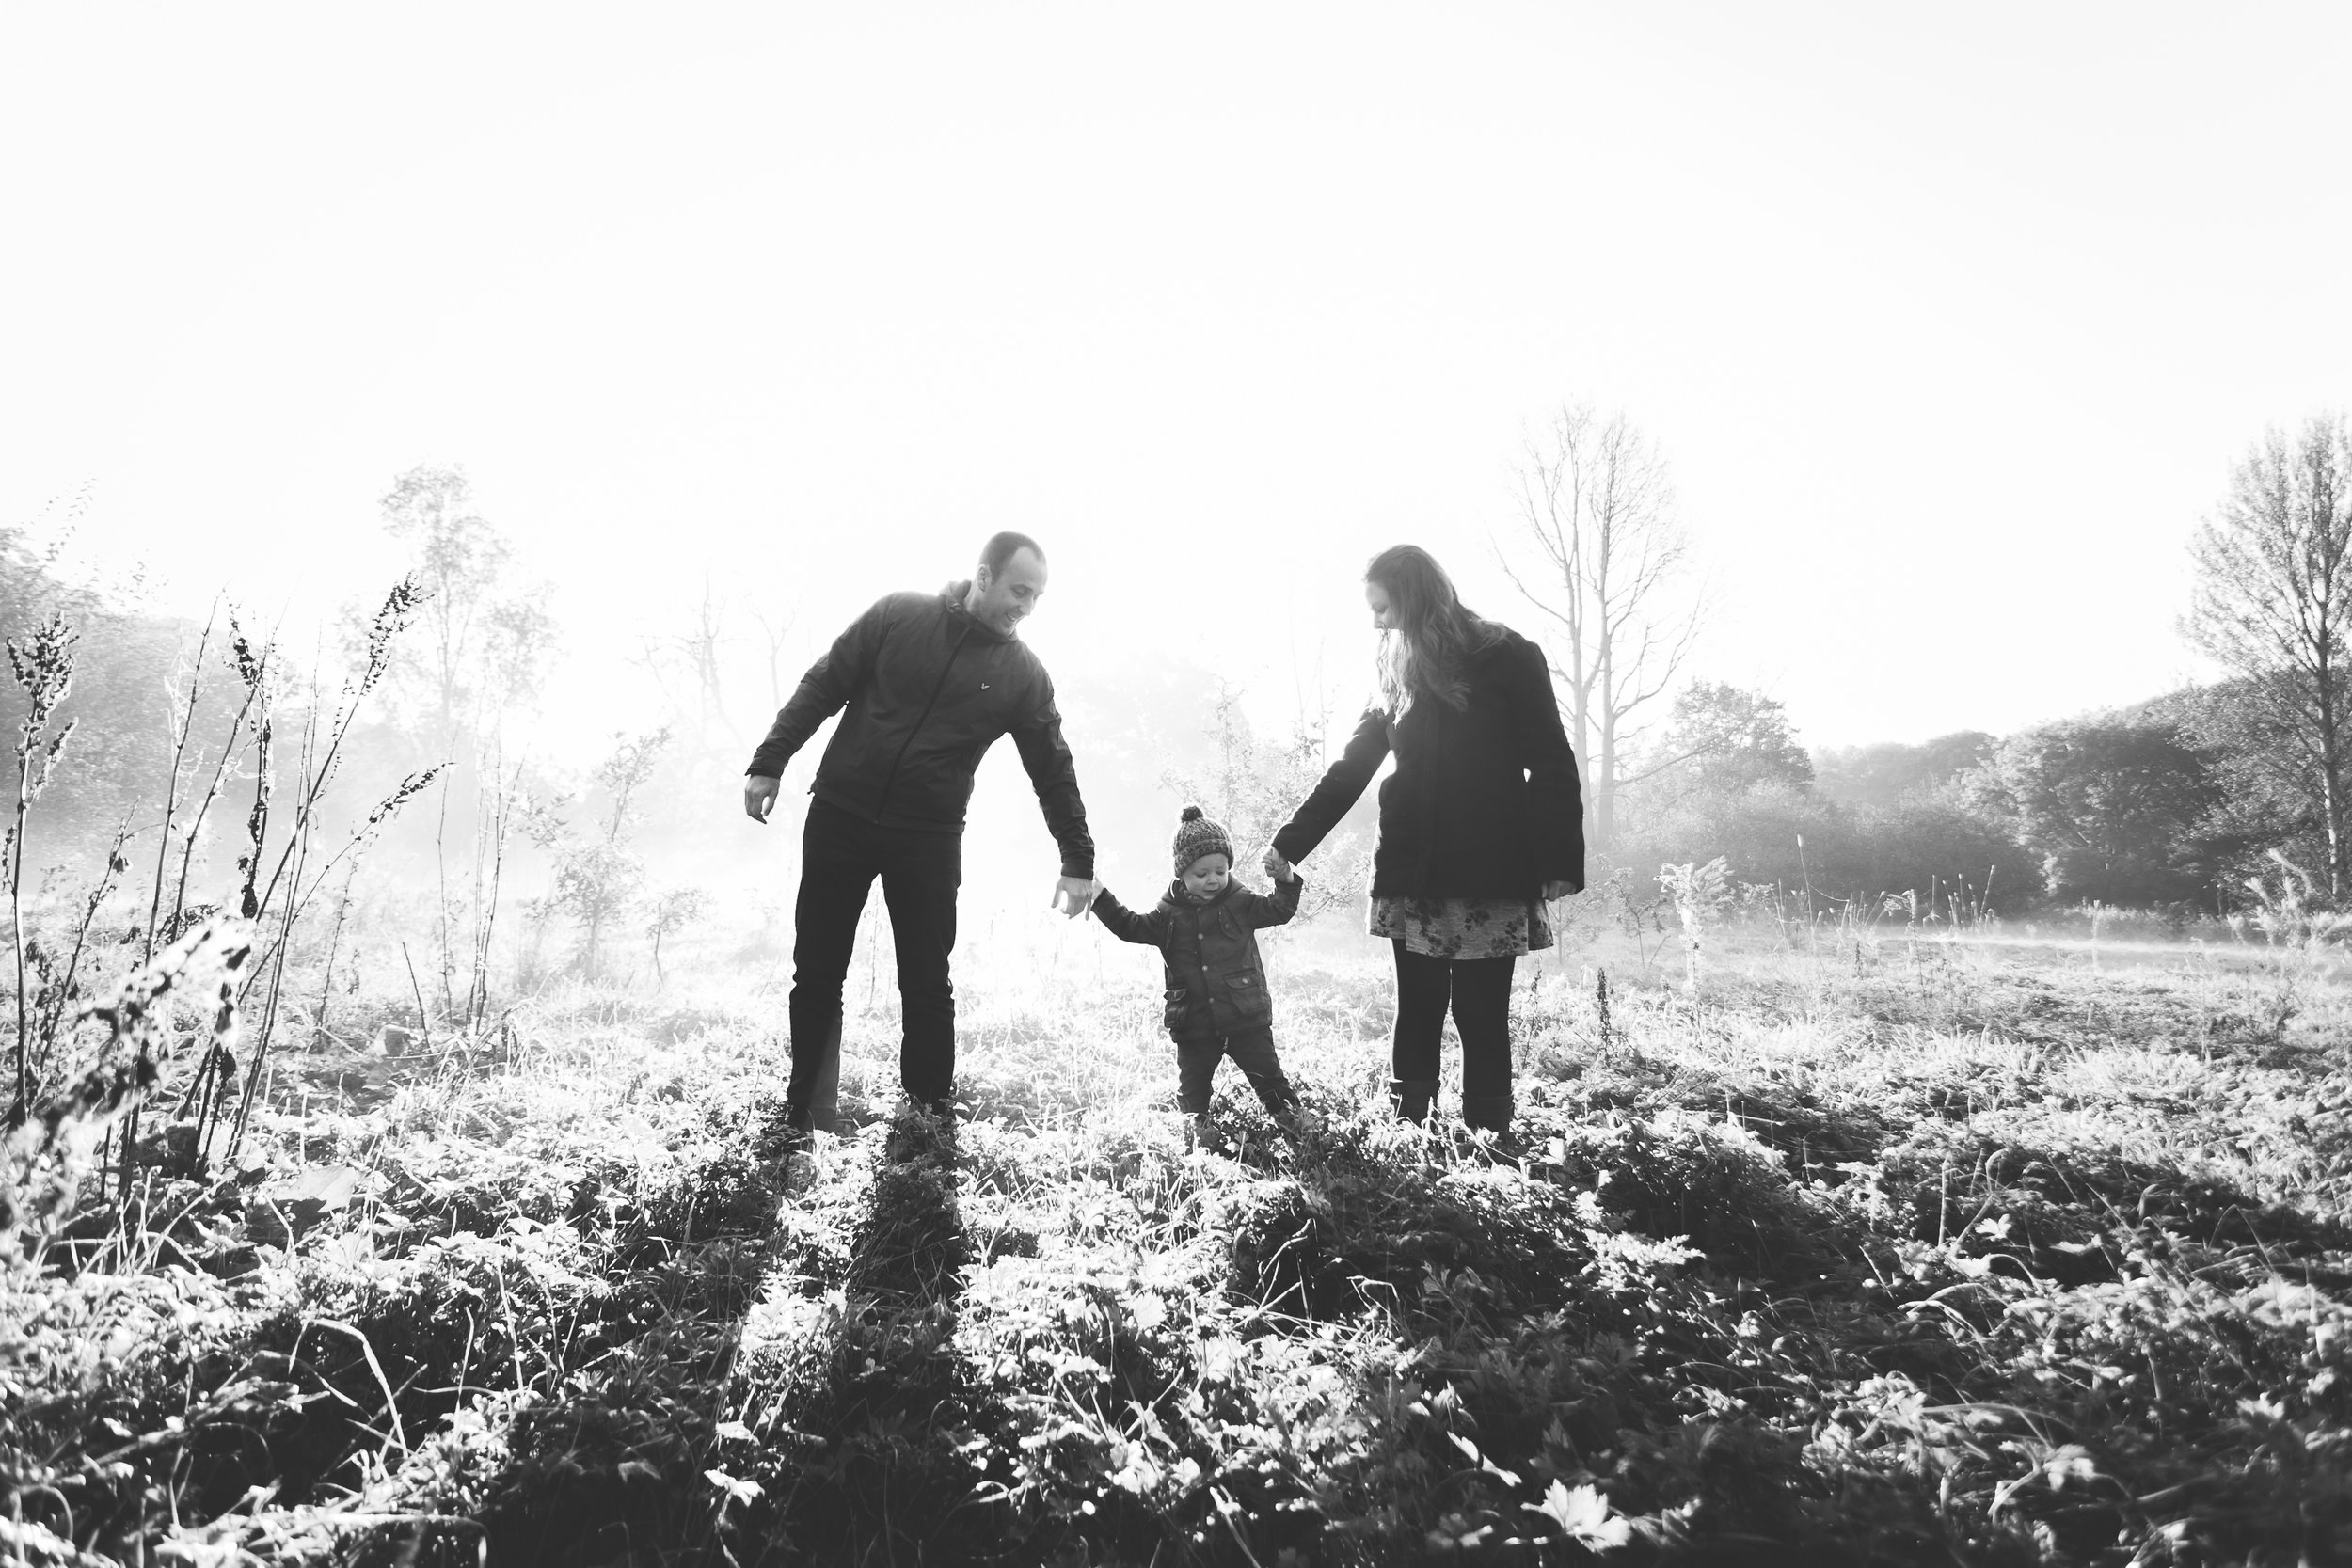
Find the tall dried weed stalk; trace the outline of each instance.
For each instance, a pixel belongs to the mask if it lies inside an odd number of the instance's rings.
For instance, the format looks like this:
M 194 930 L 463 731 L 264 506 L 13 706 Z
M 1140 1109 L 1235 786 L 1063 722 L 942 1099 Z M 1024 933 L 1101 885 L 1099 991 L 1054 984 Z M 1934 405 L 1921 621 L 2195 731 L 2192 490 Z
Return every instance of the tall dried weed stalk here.
M 48 623 L 26 639 L 8 638 L 6 644 L 11 673 L 27 702 L 12 752 L 16 775 L 14 813 L 0 847 L 4 848 L 8 888 L 10 929 L 15 973 L 17 1026 L 11 1124 L 20 1123 L 29 1112 L 31 1093 L 28 1058 L 31 1036 L 22 897 L 26 824 L 31 804 L 47 784 L 75 724 L 70 721 L 53 730 L 51 726 L 70 690 L 78 633 L 54 613 Z
M 84 1007 L 75 1020 L 105 1024 L 108 1037 L 89 1066 L 58 1091 L 43 1096 L 11 1125 L 0 1146 L 0 1247 L 16 1247 L 28 1233 L 38 1243 L 69 1211 L 92 1151 L 118 1120 L 127 1117 L 158 1081 L 174 1050 L 173 1006 L 184 999 L 202 998 L 210 1015 L 204 1053 L 227 1054 L 233 1049 L 238 1021 L 236 976 L 251 958 L 250 929 L 238 921 L 208 921 L 122 978 L 104 1001 Z
M 67 929 L 51 938 L 28 930 L 23 891 L 29 808 L 49 783 L 73 725 L 56 721 L 72 682 L 76 634 L 60 617 L 6 646 L 26 705 L 15 736 L 16 808 L 0 847 L 8 885 L 18 1027 L 10 1127 L 19 1131 L 79 1117 L 120 1144 L 119 1197 L 131 1199 L 140 1165 L 142 1103 L 172 1033 L 167 1010 L 188 989 L 177 976 L 221 942 L 217 902 L 192 901 L 204 828 L 221 796 L 245 780 L 252 785 L 237 863 L 235 960 L 220 965 L 233 992 L 224 996 L 179 1100 L 170 1150 L 200 1166 L 212 1154 L 215 1132 L 235 1103 L 231 1148 L 242 1134 L 281 1008 L 289 957 L 301 918 L 330 874 L 353 856 L 432 775 L 410 776 L 328 854 L 316 849 L 324 807 L 359 704 L 382 677 L 392 641 L 413 612 L 417 591 L 406 580 L 395 587 L 370 626 L 365 657 L 330 713 L 313 693 L 301 720 L 299 754 L 282 777 L 277 749 L 281 703 L 275 645 L 254 641 L 230 616 L 223 658 L 243 690 L 224 736 L 209 744 L 197 735 L 217 623 L 208 618 L 182 680 L 175 682 L 158 838 L 143 913 L 121 941 L 136 943 L 135 968 L 107 1005 L 81 1005 L 104 944 L 93 938 L 104 906 L 130 867 L 128 821 L 117 828 L 100 873 Z M 234 1015 L 251 1000 L 261 1020 L 242 1079 L 230 1042 Z M 87 1022 L 107 1022 L 111 1033 L 84 1061 L 56 1050 Z M 68 1087 L 51 1085 L 51 1072 L 80 1073 Z M 135 1060 L 117 1060 L 128 1039 Z
M 239 864 L 244 876 L 240 913 L 258 924 L 259 958 L 244 982 L 246 992 L 260 991 L 258 1022 L 230 1148 L 232 1154 L 242 1141 L 254 1098 L 262 1088 L 268 1052 L 283 1004 L 287 969 L 298 922 L 336 870 L 347 864 L 404 805 L 431 785 L 442 764 L 408 775 L 327 853 L 317 845 L 323 807 L 344 755 L 344 747 L 361 705 L 389 669 L 396 640 L 416 615 L 421 594 L 414 578 L 405 578 L 393 587 L 367 627 L 359 667 L 347 678 L 331 711 L 322 703 L 315 680 L 304 713 L 294 768 L 290 825 L 273 840 L 269 826 L 276 805 L 274 644 L 239 660 L 239 671 L 252 696 L 247 714 L 253 740 L 255 796 L 247 822 L 247 846 Z

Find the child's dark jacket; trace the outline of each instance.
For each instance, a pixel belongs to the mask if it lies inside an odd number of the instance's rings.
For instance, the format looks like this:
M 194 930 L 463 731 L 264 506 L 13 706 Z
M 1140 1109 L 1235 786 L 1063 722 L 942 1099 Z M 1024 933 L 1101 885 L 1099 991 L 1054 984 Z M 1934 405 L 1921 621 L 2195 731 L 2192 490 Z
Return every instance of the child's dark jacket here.
M 1185 896 L 1181 881 L 1172 882 L 1155 909 L 1145 914 L 1129 910 L 1104 889 L 1095 898 L 1092 911 L 1113 935 L 1125 942 L 1156 946 L 1163 952 L 1167 994 L 1164 1021 L 1170 1033 L 1180 1037 L 1209 1032 L 1222 1034 L 1271 1023 L 1271 1004 L 1255 930 L 1289 922 L 1297 909 L 1304 881 L 1295 878 L 1261 895 L 1233 879 L 1212 900 L 1199 904 Z

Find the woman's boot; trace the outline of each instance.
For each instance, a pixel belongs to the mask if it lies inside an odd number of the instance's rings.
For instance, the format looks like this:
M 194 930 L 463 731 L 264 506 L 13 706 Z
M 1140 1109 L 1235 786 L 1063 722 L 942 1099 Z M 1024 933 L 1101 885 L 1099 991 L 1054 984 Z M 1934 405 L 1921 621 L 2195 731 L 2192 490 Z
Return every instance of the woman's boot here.
M 1426 1123 L 1438 1085 L 1435 1081 L 1391 1080 L 1389 1085 L 1390 1101 L 1399 1118 L 1419 1125 Z
M 1463 1096 L 1462 1117 L 1466 1125 L 1474 1130 L 1490 1131 L 1499 1140 L 1507 1137 L 1515 1108 L 1514 1097 L 1507 1093 L 1501 1095 Z

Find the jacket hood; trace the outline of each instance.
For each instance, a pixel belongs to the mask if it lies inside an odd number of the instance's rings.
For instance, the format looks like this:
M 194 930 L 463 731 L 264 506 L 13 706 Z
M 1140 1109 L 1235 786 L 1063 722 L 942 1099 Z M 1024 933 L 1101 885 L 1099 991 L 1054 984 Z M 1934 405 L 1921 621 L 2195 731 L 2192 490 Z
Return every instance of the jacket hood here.
M 1018 640 L 997 631 L 973 616 L 965 607 L 966 596 L 972 588 L 971 578 L 950 581 L 941 591 L 941 597 L 951 620 L 981 635 L 1001 642 L 1010 642 Z

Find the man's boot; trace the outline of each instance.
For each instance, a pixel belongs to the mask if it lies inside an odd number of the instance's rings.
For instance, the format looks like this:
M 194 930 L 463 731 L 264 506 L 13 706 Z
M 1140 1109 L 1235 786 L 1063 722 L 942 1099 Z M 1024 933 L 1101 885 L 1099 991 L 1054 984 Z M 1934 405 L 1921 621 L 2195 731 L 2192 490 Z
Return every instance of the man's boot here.
M 1434 1081 L 1391 1080 L 1389 1085 L 1390 1101 L 1399 1118 L 1419 1125 L 1425 1125 L 1438 1085 Z
M 804 1191 L 814 1179 L 813 1136 L 809 1116 L 805 1110 L 795 1110 L 787 1106 L 777 1141 L 778 1154 L 776 1172 L 780 1188 L 787 1196 Z
M 812 1146 L 813 1121 L 809 1110 L 804 1106 L 794 1106 L 787 1098 L 774 1127 L 779 1148 L 785 1151 L 807 1151 Z
M 836 1134 L 841 1131 L 838 1104 L 838 1091 L 841 1069 L 841 1031 L 837 1025 L 831 1033 L 812 1089 L 808 1110 L 808 1124 L 816 1130 Z

